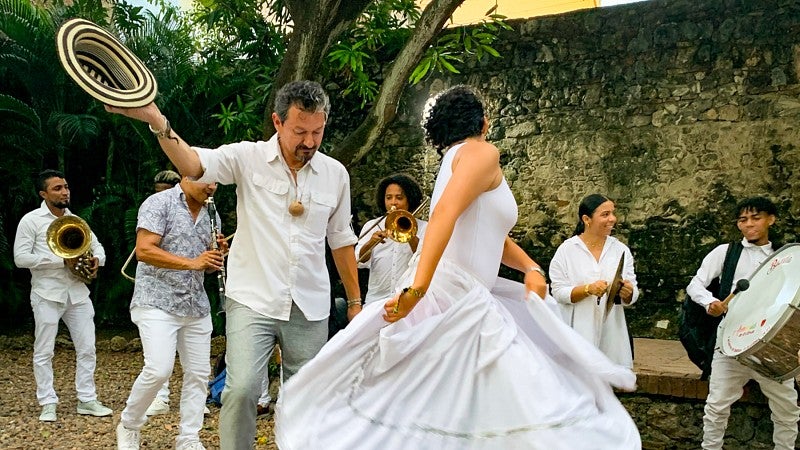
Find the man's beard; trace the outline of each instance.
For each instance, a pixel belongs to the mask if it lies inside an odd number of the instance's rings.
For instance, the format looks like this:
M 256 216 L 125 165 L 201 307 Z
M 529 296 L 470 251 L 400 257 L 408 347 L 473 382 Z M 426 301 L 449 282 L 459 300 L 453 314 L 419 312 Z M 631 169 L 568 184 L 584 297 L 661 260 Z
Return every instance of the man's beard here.
M 304 164 L 310 160 L 316 152 L 316 148 L 314 147 L 309 148 L 304 146 L 298 146 L 295 151 L 295 159 L 299 162 Z M 303 154 L 304 150 L 311 153 L 309 155 Z
M 63 201 L 58 201 L 53 203 L 53 207 L 54 206 L 57 208 L 64 209 L 69 207 L 70 205 L 70 200 L 67 200 Z

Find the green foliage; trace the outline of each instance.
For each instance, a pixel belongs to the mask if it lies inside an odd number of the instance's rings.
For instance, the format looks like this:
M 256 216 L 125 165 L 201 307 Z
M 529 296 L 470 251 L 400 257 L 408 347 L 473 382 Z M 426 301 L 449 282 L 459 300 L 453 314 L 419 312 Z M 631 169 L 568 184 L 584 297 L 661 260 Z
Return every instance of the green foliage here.
M 39 204 L 32 178 L 44 168 L 64 169 L 72 189 L 72 209 L 86 219 L 107 251 L 107 264 L 92 287 L 98 322 L 118 326 L 128 324 L 127 308 L 133 286 L 118 272 L 133 247 L 137 207 L 152 190 L 152 175 L 170 165 L 145 125 L 109 113 L 68 78 L 59 63 L 54 42 L 58 26 L 70 17 L 84 17 L 107 29 L 141 58 L 157 79 L 159 91 L 156 101 L 186 142 L 211 147 L 225 142 L 260 139 L 274 79 L 292 35 L 292 21 L 283 0 L 202 0 L 186 15 L 165 0 L 150 0 L 161 8 L 158 15 L 120 0 L 57 0 L 34 4 L 28 0 L 0 0 L 0 151 L 4 156 L 0 171 L 0 272 L 0 308 L 7 312 L 0 320 L 0 327 L 24 324 L 31 311 L 27 305 L 29 271 L 14 269 L 11 246 L 19 218 Z M 383 77 L 413 33 L 422 12 L 414 0 L 373 0 L 351 28 L 334 41 L 317 72 L 329 91 L 338 93 L 331 132 L 342 134 L 358 125 L 368 107 L 380 93 Z M 508 27 L 501 16 L 489 16 L 479 28 L 452 28 L 434 42 L 410 79 L 416 83 L 435 71 L 454 72 L 469 58 L 497 57 L 494 44 L 499 32 Z M 227 233 L 235 230 L 234 187 L 221 187 L 215 196 Z M 215 309 L 219 303 L 214 288 L 208 289 Z
M 7 312 L 0 325 L 22 325 L 31 312 L 27 305 L 29 272 L 14 268 L 11 246 L 19 218 L 39 204 L 33 182 L 34 175 L 45 168 L 58 168 L 65 171 L 72 190 L 72 209 L 87 220 L 106 250 L 109 259 L 99 278 L 92 286 L 98 323 L 128 324 L 127 309 L 133 285 L 121 278 L 119 271 L 132 246 L 136 210 L 141 201 L 151 192 L 153 175 L 167 166 L 166 158 L 145 126 L 109 114 L 68 78 L 59 63 L 54 43 L 57 26 L 69 17 L 83 17 L 109 29 L 140 57 L 156 75 L 160 87 L 158 100 L 174 122 L 185 124 L 183 135 L 197 142 L 214 130 L 208 110 L 205 86 L 224 84 L 209 78 L 197 65 L 194 42 L 189 25 L 174 7 L 165 5 L 158 17 L 143 9 L 120 2 L 102 2 L 98 0 L 79 0 L 70 6 L 59 0 L 40 8 L 27 0 L 0 0 L 0 119 L 3 125 L 0 135 L 0 150 L 5 157 L 0 173 L 5 181 L 0 188 L 0 288 L 5 294 L 0 300 L 0 306 Z
M 470 27 L 463 26 L 451 29 L 440 36 L 435 44 L 429 47 L 409 78 L 410 84 L 417 84 L 432 72 L 440 72 L 461 73 L 454 65 L 464 63 L 464 54 L 481 62 L 486 55 L 497 58 L 501 56 L 493 46 L 498 37 L 501 30 L 510 30 L 511 28 L 505 21 L 506 17 L 501 15 L 493 14 L 484 19 L 479 25 Z

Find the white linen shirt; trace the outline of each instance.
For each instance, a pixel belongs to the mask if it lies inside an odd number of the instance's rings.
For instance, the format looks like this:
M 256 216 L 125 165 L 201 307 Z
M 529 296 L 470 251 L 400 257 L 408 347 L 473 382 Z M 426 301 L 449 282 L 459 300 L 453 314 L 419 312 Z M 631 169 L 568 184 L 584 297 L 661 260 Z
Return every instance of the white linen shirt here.
M 387 238 L 384 242 L 373 247 L 370 259 L 364 263 L 360 263 L 358 267 L 369 269 L 370 273 L 367 293 L 364 300 L 365 304 L 381 300 L 388 300 L 396 294 L 398 289 L 397 283 L 406 270 L 413 255 L 410 245 L 406 243 L 400 243 Z M 363 230 L 369 230 L 359 241 L 355 250 L 356 256 L 371 238 L 375 231 L 385 229 L 385 217 L 373 219 L 364 224 Z M 428 222 L 421 220 L 417 220 L 417 236 L 420 240 L 417 249 L 421 248 L 421 242 Z M 376 227 L 372 229 L 373 225 L 380 220 L 380 228 Z
M 36 297 L 53 302 L 78 304 L 88 302 L 90 292 L 87 286 L 70 272 L 69 268 L 64 263 L 64 259 L 54 254 L 47 244 L 47 229 L 56 218 L 43 200 L 39 208 L 28 213 L 20 220 L 15 238 L 13 251 L 15 266 L 30 269 L 31 273 L 31 298 Z M 91 250 L 94 256 L 98 258 L 100 267 L 105 264 L 106 256 L 103 248 L 95 234 L 91 231 Z M 67 208 L 64 215 L 73 215 Z
M 326 320 L 330 311 L 330 282 L 325 261 L 325 238 L 332 250 L 356 244 L 357 240 L 351 226 L 351 217 L 349 176 L 343 165 L 334 159 L 318 151 L 297 174 L 297 186 L 292 180 L 288 167 L 281 156 L 276 133 L 268 142 L 243 142 L 225 145 L 215 149 L 192 147 L 200 158 L 204 173 L 199 181 L 209 183 L 236 184 L 238 228 L 229 253 L 226 289 L 226 296 L 258 313 L 271 318 L 288 321 L 293 300 L 309 321 Z M 288 207 L 297 197 L 304 206 L 305 212 L 297 218 L 289 214 Z
M 640 295 L 634 271 L 634 260 L 628 247 L 613 236 L 607 237 L 598 262 L 578 236 L 573 236 L 562 243 L 557 249 L 549 268 L 552 295 L 561 306 L 565 321 L 587 340 L 595 345 L 615 362 L 628 367 L 632 367 L 632 358 L 623 308 L 619 305 L 614 305 L 605 321 L 602 320 L 605 309 L 606 296 L 599 298 L 591 296 L 576 303 L 571 303 L 571 292 L 577 286 L 582 286 L 602 279 L 612 283 L 621 255 L 625 255 L 622 278 L 631 282 L 633 286 L 633 293 L 630 304 L 635 303 Z
M 702 306 L 707 310 L 711 303 L 716 300 L 711 292 L 706 289 L 713 279 L 721 276 L 726 253 L 730 244 L 722 244 L 713 249 L 703 260 L 699 269 L 686 288 L 687 295 L 695 302 Z M 761 246 L 755 245 L 742 238 L 743 249 L 734 272 L 731 288 L 731 293 L 738 280 L 750 277 L 753 273 L 773 252 L 772 243 Z

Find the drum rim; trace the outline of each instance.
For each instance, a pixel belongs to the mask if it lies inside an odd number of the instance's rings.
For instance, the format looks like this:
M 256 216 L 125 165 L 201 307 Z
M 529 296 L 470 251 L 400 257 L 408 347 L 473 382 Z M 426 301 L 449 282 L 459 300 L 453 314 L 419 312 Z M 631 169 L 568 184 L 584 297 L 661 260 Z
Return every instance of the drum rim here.
M 779 318 L 764 336 L 756 340 L 749 346 L 740 352 L 733 354 L 726 353 L 725 340 L 725 330 L 727 314 L 723 319 L 718 326 L 718 344 L 721 352 L 726 356 L 737 358 L 746 355 L 748 356 L 762 347 L 780 330 L 791 317 L 794 312 L 790 313 L 793 309 L 800 313 L 800 307 L 789 303 L 786 308 L 781 314 Z M 800 247 L 800 243 L 790 243 L 784 245 L 769 255 L 747 278 L 748 282 L 752 280 L 753 276 L 760 272 L 763 267 L 771 263 L 776 256 L 792 247 Z M 731 301 L 730 307 L 733 307 L 739 296 L 738 293 Z

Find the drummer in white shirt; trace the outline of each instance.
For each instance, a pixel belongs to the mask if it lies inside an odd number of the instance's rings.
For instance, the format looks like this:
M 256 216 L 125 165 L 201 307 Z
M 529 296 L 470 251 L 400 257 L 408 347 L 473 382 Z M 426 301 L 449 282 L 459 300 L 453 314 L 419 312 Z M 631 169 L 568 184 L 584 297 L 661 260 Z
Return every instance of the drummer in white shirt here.
M 734 358 L 724 355 L 717 346 L 714 352 L 709 383 L 709 392 L 704 410 L 703 449 L 721 449 L 730 413 L 731 405 L 742 396 L 744 385 L 751 379 L 756 381 L 769 402 L 774 429 L 773 434 L 774 449 L 779 450 L 794 449 L 798 432 L 797 423 L 800 416 L 793 379 L 779 382 L 766 377 L 740 363 Z M 762 262 L 775 251 L 769 239 L 769 229 L 776 221 L 777 209 L 773 202 L 763 197 L 752 197 L 744 200 L 737 205 L 737 226 L 743 236 L 742 242 L 743 248 L 734 273 L 733 283 L 742 278 L 749 278 Z M 716 317 L 726 312 L 728 308 L 706 289 L 713 279 L 720 276 L 729 244 L 722 244 L 710 252 L 704 259 L 697 273 L 685 290 L 692 300 L 705 307 L 709 315 Z
M 387 238 L 386 230 L 385 213 L 393 209 L 400 209 L 412 212 L 418 208 L 423 199 L 422 192 L 417 182 L 407 174 L 397 173 L 389 176 L 381 180 L 376 190 L 376 205 L 384 210 L 384 215 L 369 221 L 365 224 L 355 251 L 359 258 L 359 268 L 365 268 L 370 270 L 368 289 L 365 299 L 365 304 L 380 300 L 385 301 L 394 296 L 397 290 L 396 283 L 408 267 L 409 262 L 416 251 L 428 222 L 417 219 L 417 234 L 408 243 L 399 243 Z M 375 230 L 371 234 L 368 230 Z
M 613 361 L 628 368 L 633 368 L 633 353 L 623 308 L 636 302 L 639 296 L 632 255 L 628 247 L 611 235 L 616 221 L 614 202 L 600 194 L 590 194 L 582 200 L 578 209 L 578 219 L 574 235 L 559 246 L 550 264 L 549 271 L 552 295 L 561 305 L 565 321 L 584 337 L 593 343 Z M 607 287 L 614 279 L 620 259 L 624 255 L 622 285 L 619 291 L 620 305 L 614 305 L 606 315 Z

